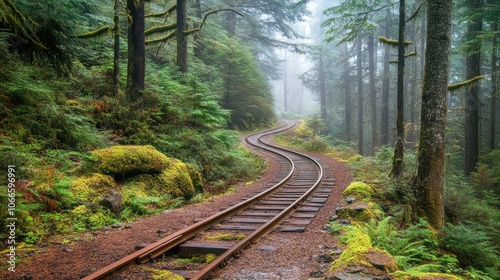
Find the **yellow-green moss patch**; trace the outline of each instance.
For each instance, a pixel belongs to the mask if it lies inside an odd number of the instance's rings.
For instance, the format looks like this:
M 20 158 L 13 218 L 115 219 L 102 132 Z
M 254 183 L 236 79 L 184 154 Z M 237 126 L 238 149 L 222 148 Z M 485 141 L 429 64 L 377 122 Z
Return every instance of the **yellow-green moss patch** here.
M 185 278 L 179 275 L 167 270 L 159 270 L 148 268 L 145 269 L 150 273 L 153 280 L 167 280 L 165 279 L 172 280 L 184 280 Z
M 357 204 L 352 204 L 341 207 L 336 212 L 339 217 L 343 219 L 349 219 L 360 222 L 368 222 L 371 220 L 376 218 L 379 211 L 376 212 L 371 208 L 370 203 L 355 203 Z
M 356 227 L 350 226 L 346 228 L 346 234 L 341 238 L 341 242 L 346 245 L 346 247 L 338 259 L 333 262 L 331 267 L 331 271 L 350 266 L 361 265 L 370 267 L 371 265 L 363 258 L 372 246 L 371 240 L 369 236 L 362 232 Z
M 69 189 L 71 193 L 72 198 L 77 201 L 92 202 L 99 202 L 102 198 L 102 197 L 107 195 L 113 190 L 118 190 L 118 186 L 112 177 L 107 175 L 103 175 L 98 173 L 93 173 L 92 175 L 80 177 L 72 181 L 69 185 Z
M 434 273 L 424 272 L 414 273 L 410 273 L 403 271 L 397 271 L 391 275 L 392 278 L 398 280 L 460 280 L 465 279 L 458 276 L 449 274 L 441 273 Z
M 203 237 L 209 240 L 224 240 L 228 241 L 237 240 L 241 240 L 245 238 L 245 235 L 241 234 L 235 235 L 237 234 L 227 233 L 223 233 L 219 234 L 211 235 L 208 234 Z
M 169 167 L 158 174 L 145 174 L 139 175 L 134 178 L 134 181 L 144 183 L 146 187 L 145 191 L 150 195 L 156 195 L 169 194 L 173 197 L 183 197 L 187 199 L 193 197 L 197 189 L 202 189 L 201 176 L 194 168 L 178 160 L 172 159 Z
M 360 198 L 371 199 L 371 197 L 374 193 L 374 189 L 369 185 L 365 183 L 357 181 L 358 182 L 353 182 L 344 190 L 343 195 L 346 196 L 354 196 Z
M 357 266 L 372 267 L 388 273 L 396 271 L 398 267 L 393 257 L 388 252 L 372 247 L 372 243 L 370 237 L 355 226 L 350 226 L 346 228 L 346 233 L 341 239 L 342 244 L 346 244 L 346 247 L 338 259 L 333 262 L 331 267 L 331 271 L 353 266 Z
M 171 160 L 163 154 L 150 145 L 142 146 L 125 145 L 123 146 L 115 146 L 103 149 L 96 150 L 92 152 L 92 156 L 98 157 L 97 168 L 101 173 L 112 175 L 139 174 L 140 173 L 160 173 L 170 165 Z

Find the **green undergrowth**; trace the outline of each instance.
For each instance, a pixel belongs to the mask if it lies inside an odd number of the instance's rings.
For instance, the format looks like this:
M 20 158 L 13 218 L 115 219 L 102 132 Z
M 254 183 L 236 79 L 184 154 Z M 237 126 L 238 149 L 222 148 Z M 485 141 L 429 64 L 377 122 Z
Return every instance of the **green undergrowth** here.
M 327 137 L 315 135 L 309 121 L 304 121 L 295 132 L 289 132 L 276 138 L 281 144 L 323 153 L 348 164 L 357 181 L 348 186 L 344 192 L 344 197 L 337 211 L 338 219 L 349 219 L 351 224 L 347 226 L 336 221 L 330 222 L 331 233 L 340 235 L 340 240 L 344 247 L 344 251 L 332 265 L 332 273 L 362 266 L 374 268 L 369 261 L 371 253 L 380 254 L 369 250 L 373 248 L 388 253 L 395 262 L 396 268 L 389 273 L 392 279 L 500 279 L 499 237 L 500 229 L 500 214 L 498 210 L 498 196 L 494 191 L 497 181 L 496 163 L 498 158 L 495 151 L 485 156 L 480 163 L 477 171 L 468 179 L 449 169 L 445 179 L 445 212 L 448 223 L 443 231 L 439 232 L 434 229 L 424 220 L 416 217 L 412 209 L 414 201 L 411 183 L 416 161 L 414 155 L 410 153 L 405 154 L 405 174 L 402 180 L 392 181 L 388 176 L 392 166 L 392 148 L 380 148 L 374 156 L 364 157 L 357 154 L 352 147 L 341 141 L 334 141 L 338 146 L 329 146 L 315 145 L 319 140 L 326 141 Z M 347 203 L 347 198 L 355 198 L 354 202 Z

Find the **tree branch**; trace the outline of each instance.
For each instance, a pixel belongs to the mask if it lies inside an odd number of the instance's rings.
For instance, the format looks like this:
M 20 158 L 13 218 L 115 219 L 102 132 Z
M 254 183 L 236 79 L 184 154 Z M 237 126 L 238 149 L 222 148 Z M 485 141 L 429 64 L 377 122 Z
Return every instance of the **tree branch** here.
M 229 8 L 222 8 L 224 9 L 220 9 L 212 11 L 211 11 L 205 14 L 203 19 L 199 27 L 193 29 L 187 30 L 184 31 L 185 34 L 188 35 L 198 31 L 200 31 L 206 20 L 208 16 L 208 15 L 216 13 L 223 11 L 231 11 L 239 15 L 244 18 L 245 16 L 241 13 L 233 9 Z
M 156 39 L 150 40 L 146 40 L 145 43 L 146 45 L 151 44 L 164 42 L 170 39 L 175 37 L 176 33 L 176 31 L 174 31 L 172 32 L 166 36 Z
M 110 32 L 114 30 L 114 28 L 110 26 L 106 26 L 99 28 L 99 29 L 88 32 L 87 33 L 77 34 L 76 37 L 81 39 L 94 37 Z
M 477 76 L 473 78 L 465 81 L 453 84 L 449 84 L 448 86 L 448 90 L 453 91 L 459 90 L 465 87 L 466 88 L 474 87 L 475 86 L 479 84 L 480 80 L 485 79 L 485 76 Z
M 161 13 L 153 14 L 148 14 L 144 16 L 146 17 L 160 17 L 171 14 L 175 9 L 176 11 L 177 6 L 175 3 L 174 5 L 167 9 L 165 12 Z
M 420 13 L 420 11 L 423 5 L 424 1 L 422 1 L 419 5 L 416 10 L 406 21 L 407 22 L 411 21 L 413 18 L 417 17 Z
M 173 30 L 177 28 L 177 23 L 175 23 L 171 24 L 158 26 L 153 27 L 146 30 L 145 29 L 145 34 L 146 36 L 152 34 L 166 31 Z

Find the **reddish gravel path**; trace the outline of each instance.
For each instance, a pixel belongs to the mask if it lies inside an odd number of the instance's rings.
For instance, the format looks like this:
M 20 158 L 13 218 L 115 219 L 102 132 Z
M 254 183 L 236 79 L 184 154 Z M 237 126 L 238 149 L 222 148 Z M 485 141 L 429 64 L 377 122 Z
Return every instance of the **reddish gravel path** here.
M 137 244 L 149 244 L 182 228 L 192 224 L 197 220 L 207 217 L 256 190 L 261 188 L 279 174 L 279 164 L 267 154 L 261 154 L 268 160 L 268 167 L 261 179 L 250 185 L 239 187 L 233 193 L 216 197 L 209 201 L 183 207 L 179 209 L 169 210 L 157 215 L 135 221 L 127 224 L 128 228 L 102 230 L 79 235 L 80 240 L 65 245 L 61 238 L 52 238 L 45 247 L 36 246 L 27 250 L 18 250 L 22 260 L 16 267 L 16 273 L 9 272 L 5 269 L 0 270 L 0 279 L 52 279 L 56 280 L 71 279 L 79 279 L 104 266 L 134 251 Z M 330 263 L 318 263 L 312 255 L 328 253 L 336 243 L 336 238 L 321 229 L 334 211 L 344 189 L 351 182 L 352 177 L 346 165 L 320 155 L 312 155 L 331 165 L 336 181 L 336 185 L 329 198 L 305 233 L 276 233 L 263 237 L 259 243 L 255 244 L 238 259 L 232 261 L 218 277 L 220 279 L 307 279 L 311 273 L 320 273 L 328 270 Z M 164 233 L 157 232 L 164 229 Z

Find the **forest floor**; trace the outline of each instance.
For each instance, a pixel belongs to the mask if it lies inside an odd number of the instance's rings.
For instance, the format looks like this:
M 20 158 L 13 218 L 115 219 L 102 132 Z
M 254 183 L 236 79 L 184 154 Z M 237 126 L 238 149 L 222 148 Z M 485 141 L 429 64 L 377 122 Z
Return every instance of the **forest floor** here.
M 279 173 L 279 163 L 269 155 L 257 152 L 267 159 L 268 167 L 263 176 L 251 184 L 238 186 L 233 192 L 215 197 L 207 201 L 178 208 L 122 225 L 116 228 L 108 227 L 87 233 L 70 236 L 54 236 L 34 246 L 19 248 L 21 262 L 16 265 L 14 273 L 3 269 L 0 273 L 0 279 L 52 279 L 56 280 L 71 279 L 79 279 L 133 252 L 137 245 L 152 243 L 176 231 L 213 214 L 261 188 L 274 179 Z M 332 261 L 325 262 L 319 261 L 317 256 L 336 250 L 337 238 L 323 229 L 323 225 L 328 222 L 328 217 L 335 213 L 335 209 L 342 196 L 342 192 L 353 179 L 347 165 L 328 157 L 316 154 L 310 154 L 329 165 L 334 173 L 336 184 L 327 201 L 304 233 L 286 233 L 274 232 L 265 236 L 243 253 L 241 257 L 232 261 L 215 279 L 306 279 L 322 275 L 328 271 Z M 137 269 L 133 269 L 133 275 L 120 274 L 117 279 L 148 279 L 148 274 Z

